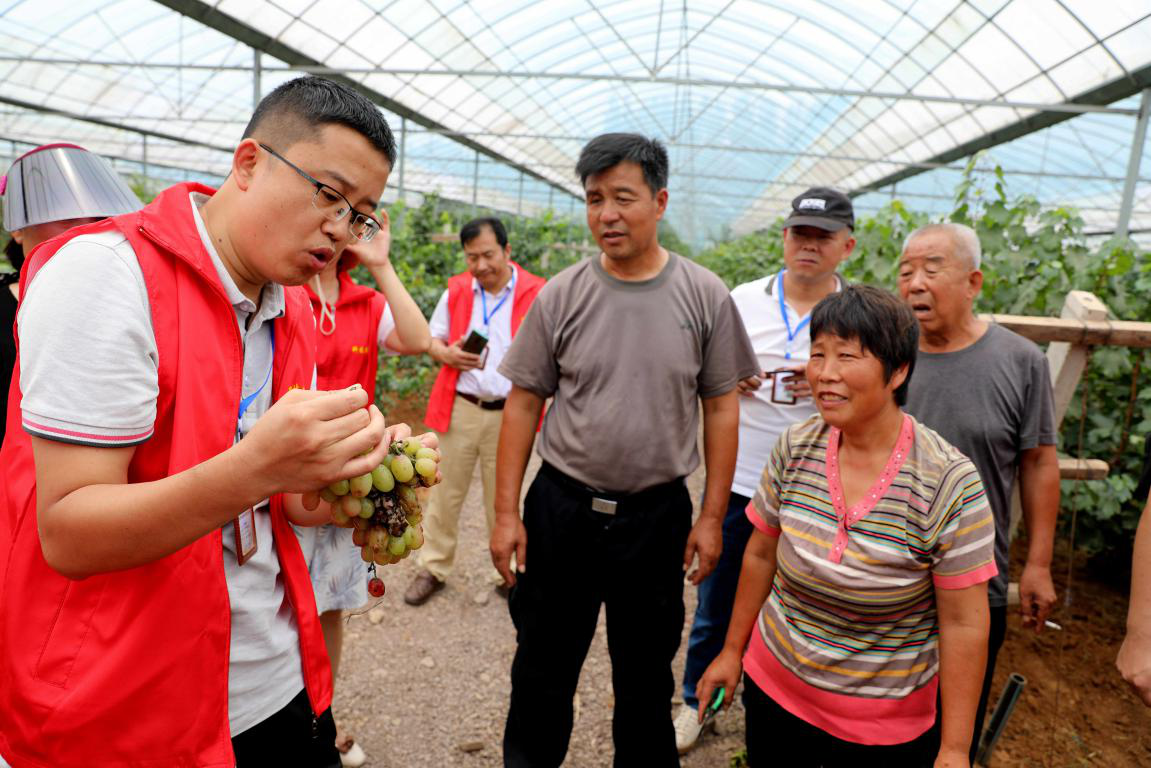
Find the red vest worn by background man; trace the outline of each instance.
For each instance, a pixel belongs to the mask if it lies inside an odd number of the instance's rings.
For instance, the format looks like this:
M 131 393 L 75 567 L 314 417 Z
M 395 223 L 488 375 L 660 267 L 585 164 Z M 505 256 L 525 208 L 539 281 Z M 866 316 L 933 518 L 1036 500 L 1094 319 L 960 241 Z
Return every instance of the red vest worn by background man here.
M 350 254 L 342 257 L 338 267 L 339 295 L 335 308 L 336 318 L 335 331 L 329 335 L 322 332 L 325 326 L 321 321 L 320 300 L 309 285 L 305 286 L 316 320 L 317 334 L 317 390 L 340 390 L 358 382 L 374 400 L 375 385 L 379 361 L 378 328 L 387 304 L 386 299 L 380 292 L 354 282 L 349 273 L 356 261 Z
M 448 284 L 449 344 L 453 344 L 467 333 L 471 320 L 474 302 L 473 277 L 468 271 L 451 277 Z M 460 370 L 443 364 L 434 383 L 424 421 L 430 429 L 444 433 L 449 429 L 453 404 Z M 546 281 L 516 265 L 517 274 L 512 306 L 511 333 L 514 338 L 530 306 Z
M 38 536 L 31 440 L 20 427 L 19 396 L 14 385 L 8 416 L 9 431 L 0 460 L 0 530 L 7 569 L 0 595 L 0 752 L 17 768 L 234 767 L 228 713 L 230 610 L 219 528 L 155 563 L 72 581 L 52 569 L 43 558 Z M 159 357 L 159 390 L 154 436 L 136 447 L 128 472 L 129 482 L 145 482 L 183 472 L 232 446 L 242 385 L 243 349 L 234 311 L 195 227 L 189 193 L 214 191 L 192 183 L 170 188 L 143 210 L 69 232 L 37 249 L 25 267 L 24 292 L 37 271 L 71 236 L 118 229 L 133 246 L 145 280 Z M 305 684 L 314 713 L 330 707 L 332 680 L 307 567 L 279 495 L 270 500 L 274 543 L 298 628 Z M 305 292 L 287 287 L 285 316 L 276 320 L 273 397 L 310 384 L 314 365 L 314 323 Z

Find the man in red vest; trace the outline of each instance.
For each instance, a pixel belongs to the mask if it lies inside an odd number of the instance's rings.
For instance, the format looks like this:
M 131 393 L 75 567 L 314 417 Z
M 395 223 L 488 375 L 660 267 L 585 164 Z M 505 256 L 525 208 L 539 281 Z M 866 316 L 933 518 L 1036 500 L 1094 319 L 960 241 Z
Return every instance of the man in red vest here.
M 298 495 L 370 470 L 382 458 L 388 433 L 363 387 L 333 392 L 310 391 L 315 375 L 315 330 L 307 295 L 298 286 L 316 274 L 354 239 L 370 240 L 380 226 L 372 216 L 395 159 L 395 141 L 377 107 L 346 86 L 310 76 L 285 83 L 262 100 L 235 151 L 229 175 L 218 191 L 196 184 L 177 184 L 141 211 L 70 231 L 35 250 L 25 265 L 17 327 L 19 355 L 0 467 L 0 753 L 14 768 L 163 766 L 339 766 L 330 711 L 332 680 L 305 562 L 290 525 L 322 522 L 326 508 L 307 509 Z
M 442 588 L 453 566 L 458 536 L 460 509 L 467 494 L 476 461 L 480 459 L 486 519 L 490 536 L 494 520 L 495 463 L 503 406 L 512 384 L 496 370 L 529 308 L 545 281 L 511 262 L 511 250 L 504 225 L 497 218 L 479 218 L 461 228 L 460 241 L 466 257 L 467 271 L 452 277 L 435 310 L 430 324 L 432 339 L 429 355 L 442 365 L 430 396 L 425 423 L 439 434 L 444 482 L 433 490 L 424 521 L 426 542 L 420 553 L 420 568 L 403 597 L 409 605 L 421 605 Z M 502 581 L 493 569 L 492 583 Z

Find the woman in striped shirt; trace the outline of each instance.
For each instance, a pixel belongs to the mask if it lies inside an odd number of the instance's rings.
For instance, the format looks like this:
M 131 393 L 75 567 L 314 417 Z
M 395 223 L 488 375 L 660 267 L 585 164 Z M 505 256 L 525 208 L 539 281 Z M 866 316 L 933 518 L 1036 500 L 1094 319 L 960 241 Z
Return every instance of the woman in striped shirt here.
M 988 625 L 986 583 L 996 572 L 993 556 L 994 528 L 980 479 L 972 463 L 935 433 L 901 411 L 917 352 L 918 325 L 910 310 L 888 292 L 868 286 L 852 286 L 823 300 L 812 311 L 809 380 L 820 414 L 787 429 L 775 448 L 747 513 L 756 529 L 746 550 L 726 646 L 699 682 L 701 717 L 715 690 L 734 691 L 743 670 L 748 754 L 751 766 L 969 766 L 968 751 L 985 659 Z M 942 704 L 941 730 L 934 727 L 939 700 Z

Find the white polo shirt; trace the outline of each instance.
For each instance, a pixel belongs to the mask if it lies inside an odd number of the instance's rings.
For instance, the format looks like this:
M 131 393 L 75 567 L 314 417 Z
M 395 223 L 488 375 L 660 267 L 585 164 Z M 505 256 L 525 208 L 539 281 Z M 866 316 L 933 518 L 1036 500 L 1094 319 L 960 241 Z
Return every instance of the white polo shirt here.
M 789 343 L 788 327 L 781 313 L 779 272 L 738 286 L 731 293 L 753 346 L 761 371 L 769 372 L 778 369 L 807 363 L 810 357 L 810 335 L 805 319 L 784 300 L 784 306 L 793 337 Z M 801 398 L 793 406 L 771 402 L 772 382 L 769 378 L 752 396 L 740 396 L 739 447 L 732 487 L 733 492 L 750 498 L 754 495 L 773 448 L 786 428 L 815 414 L 817 410 L 812 398 Z M 836 291 L 843 286 L 839 281 Z
M 519 271 L 512 265 L 512 276 L 505 288 L 496 295 L 487 294 L 481 299 L 482 286 L 472 278 L 473 303 L 471 318 L 464 339 L 475 328 L 488 335 L 487 356 L 484 368 L 461 372 L 457 382 L 457 391 L 477 397 L 483 400 L 496 400 L 506 398 L 511 389 L 511 382 L 497 370 L 512 343 L 511 321 L 515 287 Z M 450 315 L 448 307 L 448 291 L 444 291 L 437 305 L 429 325 L 431 336 L 449 344 L 450 337 Z M 489 324 L 485 329 L 483 309 L 485 301 L 488 314 Z

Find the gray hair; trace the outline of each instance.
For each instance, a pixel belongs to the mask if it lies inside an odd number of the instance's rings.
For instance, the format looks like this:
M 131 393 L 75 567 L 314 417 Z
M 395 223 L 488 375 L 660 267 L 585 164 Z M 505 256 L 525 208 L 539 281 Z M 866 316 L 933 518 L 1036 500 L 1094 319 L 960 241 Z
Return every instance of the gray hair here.
M 920 236 L 938 232 L 946 233 L 951 239 L 954 246 L 954 255 L 964 259 L 970 266 L 972 270 L 979 270 L 981 265 L 981 246 L 978 236 L 974 230 L 966 225 L 950 222 L 943 222 L 924 225 L 910 233 L 905 240 L 901 253 L 905 253 L 912 241 Z

